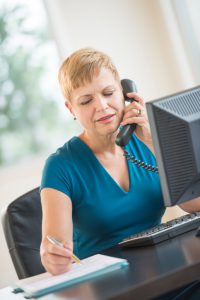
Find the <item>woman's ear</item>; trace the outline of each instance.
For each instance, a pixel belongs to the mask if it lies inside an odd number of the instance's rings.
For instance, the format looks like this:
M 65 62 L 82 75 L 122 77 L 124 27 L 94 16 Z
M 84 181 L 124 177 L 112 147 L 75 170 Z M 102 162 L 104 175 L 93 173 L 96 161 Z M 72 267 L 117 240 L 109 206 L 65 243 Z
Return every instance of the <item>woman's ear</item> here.
M 72 115 L 75 117 L 74 113 L 73 112 L 71 103 L 66 101 L 65 104 L 65 105 Z

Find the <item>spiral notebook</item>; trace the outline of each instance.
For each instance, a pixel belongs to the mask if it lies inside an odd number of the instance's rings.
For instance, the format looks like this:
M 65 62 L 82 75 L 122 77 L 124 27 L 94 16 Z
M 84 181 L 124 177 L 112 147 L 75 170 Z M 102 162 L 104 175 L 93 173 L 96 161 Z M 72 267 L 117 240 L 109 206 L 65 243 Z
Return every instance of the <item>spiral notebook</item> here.
M 14 288 L 13 292 L 17 293 L 20 292 L 25 292 L 24 296 L 27 298 L 36 298 L 58 290 L 64 288 L 77 284 L 108 273 L 119 269 L 124 267 L 128 265 L 127 260 L 108 256 L 99 254 L 97 254 L 82 260 L 81 259 L 82 264 L 78 264 L 76 263 L 72 264 L 72 268 L 66 273 L 59 275 L 54 276 L 47 272 L 36 276 L 30 277 L 26 279 L 19 280 L 14 284 Z

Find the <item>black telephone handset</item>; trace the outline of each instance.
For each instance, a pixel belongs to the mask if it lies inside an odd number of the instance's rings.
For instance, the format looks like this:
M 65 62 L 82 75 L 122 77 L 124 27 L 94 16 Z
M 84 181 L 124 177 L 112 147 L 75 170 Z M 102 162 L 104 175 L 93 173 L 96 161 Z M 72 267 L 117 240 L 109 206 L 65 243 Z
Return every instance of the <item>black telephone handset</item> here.
M 128 161 L 130 161 L 139 167 L 140 167 L 148 171 L 158 173 L 158 168 L 157 166 L 153 166 L 136 158 L 134 155 L 129 154 L 129 153 L 124 147 L 129 141 L 136 127 L 136 124 L 129 124 L 124 126 L 123 126 L 116 138 L 116 144 L 124 148 L 124 155 Z M 125 101 L 133 102 L 134 100 L 127 97 L 126 93 L 131 92 L 137 92 L 137 89 L 135 84 L 134 81 L 127 79 L 122 79 L 121 82 L 122 87 Z
M 136 124 L 128 124 L 124 126 L 123 126 L 116 138 L 116 144 L 123 147 L 124 146 L 128 143 L 136 127 Z M 127 97 L 126 93 L 133 92 L 137 92 L 137 89 L 135 84 L 134 81 L 133 81 L 129 79 L 122 79 L 121 82 L 122 87 L 125 101 L 133 102 L 134 100 Z

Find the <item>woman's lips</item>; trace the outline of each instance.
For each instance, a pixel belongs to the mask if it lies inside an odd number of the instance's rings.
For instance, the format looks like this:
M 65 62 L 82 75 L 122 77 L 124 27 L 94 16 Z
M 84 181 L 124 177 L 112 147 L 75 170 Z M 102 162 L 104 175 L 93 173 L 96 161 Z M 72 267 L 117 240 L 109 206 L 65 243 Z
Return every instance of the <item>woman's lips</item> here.
M 97 122 L 101 122 L 109 120 L 114 116 L 116 115 L 114 114 L 110 114 L 108 115 L 107 115 L 98 119 Z

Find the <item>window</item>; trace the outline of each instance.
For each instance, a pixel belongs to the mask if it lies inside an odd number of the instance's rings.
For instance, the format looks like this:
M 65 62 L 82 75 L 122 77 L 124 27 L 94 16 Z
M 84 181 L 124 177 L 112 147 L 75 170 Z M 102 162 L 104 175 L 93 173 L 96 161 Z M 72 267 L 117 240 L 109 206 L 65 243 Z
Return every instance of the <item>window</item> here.
M 59 63 L 56 48 L 47 29 L 48 27 L 43 2 L 39 0 L 33 1 L 20 0 L 16 1 L 8 0 L 0 5 L 0 41 L 1 39 L 0 75 L 0 165 L 13 163 L 31 154 L 54 151 L 60 142 L 65 141 L 71 133 L 71 120 L 64 107 L 64 101 L 61 95 L 58 85 L 57 76 Z
M 197 84 L 200 80 L 200 58 L 199 54 L 200 50 L 200 21 L 199 17 L 200 7 L 200 0 L 176 0 L 171 2 L 173 4 L 178 23 L 180 32 L 182 37 L 183 43 L 185 47 L 194 77 Z

